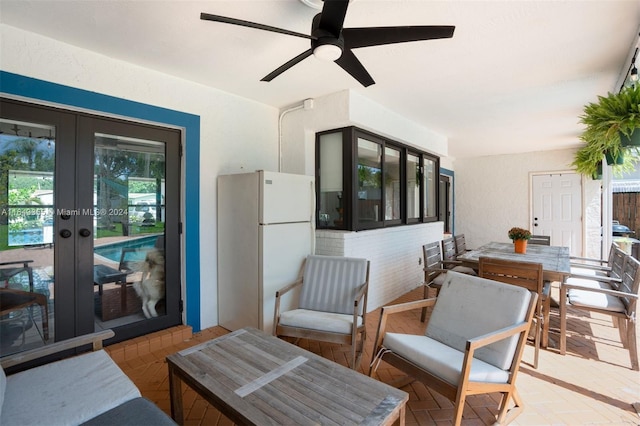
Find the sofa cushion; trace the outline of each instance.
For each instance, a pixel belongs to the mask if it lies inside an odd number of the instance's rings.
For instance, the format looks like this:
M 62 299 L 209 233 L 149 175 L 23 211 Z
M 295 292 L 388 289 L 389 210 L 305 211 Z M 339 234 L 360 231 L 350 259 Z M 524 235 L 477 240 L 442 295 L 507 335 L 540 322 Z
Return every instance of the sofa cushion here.
M 280 315 L 280 325 L 309 329 L 314 330 L 327 331 L 345 334 L 350 334 L 352 330 L 353 314 L 340 314 L 328 312 L 322 312 L 303 309 L 295 309 L 295 310 L 284 312 Z M 362 326 L 362 317 L 358 317 L 358 326 Z
M 424 335 L 464 353 L 468 340 L 524 321 L 532 294 L 524 288 L 478 277 L 449 271 L 443 284 Z M 516 335 L 478 349 L 475 353 L 475 357 L 503 370 L 510 367 L 517 345 L 519 336 Z
M 464 353 L 425 336 L 393 333 L 386 333 L 383 342 L 383 346 L 406 359 L 437 375 L 451 384 L 459 383 L 464 357 Z M 500 383 L 506 383 L 509 377 L 509 373 L 479 359 L 473 359 L 469 380 L 474 381 Z
M 104 350 L 100 350 L 48 364 L 8 376 L 6 388 L 4 406 L 0 418 L 0 425 L 76 425 L 95 417 L 127 401 L 141 396 L 139 391 L 133 383 L 120 369 Z
M 86 426 L 142 426 L 146 425 L 153 426 L 170 426 L 177 425 L 170 417 L 149 400 L 143 397 L 139 397 L 128 401 L 92 419 L 91 419 L 81 425 Z

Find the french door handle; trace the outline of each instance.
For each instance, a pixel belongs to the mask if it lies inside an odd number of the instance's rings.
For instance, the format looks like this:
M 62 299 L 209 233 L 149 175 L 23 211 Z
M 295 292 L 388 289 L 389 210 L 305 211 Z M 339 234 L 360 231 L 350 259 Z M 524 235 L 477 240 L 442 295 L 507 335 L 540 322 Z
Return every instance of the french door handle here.
M 71 231 L 67 229 L 64 229 L 59 232 L 61 233 L 59 233 L 62 238 L 67 238 L 71 237 L 72 233 Z
M 83 237 L 89 237 L 91 235 L 91 231 L 89 229 L 83 228 L 84 229 L 80 229 L 79 234 Z

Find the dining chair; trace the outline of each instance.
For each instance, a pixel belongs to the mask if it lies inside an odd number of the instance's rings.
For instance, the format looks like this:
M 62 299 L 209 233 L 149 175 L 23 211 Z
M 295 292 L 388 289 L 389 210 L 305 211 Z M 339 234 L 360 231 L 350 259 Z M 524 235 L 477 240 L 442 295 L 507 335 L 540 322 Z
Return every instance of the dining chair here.
M 467 249 L 466 244 L 465 234 L 459 234 L 454 236 L 455 243 L 456 249 L 456 256 L 460 256 L 471 249 Z
M 540 235 L 532 235 L 528 241 L 529 244 L 550 246 L 550 236 Z
M 610 272 L 614 260 L 614 256 L 616 256 L 616 248 L 620 248 L 614 243 L 612 243 L 609 250 L 607 259 L 602 259 L 585 257 L 575 256 L 570 256 L 570 265 L 572 272 L 577 272 L 581 271 L 584 273 L 589 271 L 593 274 L 598 273 L 606 273 Z
M 577 279 L 572 275 L 561 285 L 560 300 L 560 354 L 565 355 L 566 349 L 567 305 L 576 310 L 583 310 L 611 316 L 614 321 L 614 326 L 617 326 L 623 347 L 628 350 L 632 369 L 636 371 L 640 371 L 636 334 L 636 312 L 640 286 L 640 261 L 626 254 L 620 280 L 613 280 L 609 277 L 593 275 L 589 281 L 581 276 Z
M 478 277 L 449 271 L 438 297 L 382 307 L 374 347 L 369 376 L 373 376 L 382 360 L 406 374 L 407 378 L 400 378 L 402 385 L 417 380 L 454 402 L 453 425 L 460 425 L 467 395 L 500 393 L 502 398 L 497 418 L 498 424 L 507 424 L 523 411 L 524 406 L 516 388 L 516 380 L 538 296 L 526 289 Z M 420 335 L 390 332 L 386 330 L 388 317 L 394 314 L 432 306 L 432 312 L 424 334 Z
M 526 289 L 538 295 L 535 312 L 534 356 L 533 367 L 538 369 L 539 352 L 544 333 L 548 333 L 548 328 L 550 304 L 550 299 L 549 295 L 550 287 L 550 283 L 543 281 L 543 273 L 542 264 L 538 263 L 516 261 L 492 258 L 488 257 L 479 257 L 479 276 L 485 278 L 521 287 Z
M 369 263 L 368 259 L 333 256 L 310 255 L 306 258 L 301 275 L 295 282 L 277 291 L 275 305 L 273 335 L 280 337 L 306 338 L 320 341 L 347 344 L 351 345 L 350 363 L 353 370 L 357 369 L 362 355 L 366 338 L 366 309 L 369 278 Z M 280 313 L 281 299 L 286 293 L 300 286 L 298 308 Z
M 424 275 L 424 298 L 428 299 L 428 292 L 430 288 L 435 289 L 437 295 L 446 277 L 446 273 L 451 270 L 462 273 L 472 275 L 477 275 L 475 271 L 471 267 L 462 266 L 462 262 L 455 260 L 455 242 L 454 238 L 450 237 L 442 240 L 441 242 L 437 241 L 423 245 Z M 422 310 L 421 321 L 424 322 L 426 318 L 427 308 Z

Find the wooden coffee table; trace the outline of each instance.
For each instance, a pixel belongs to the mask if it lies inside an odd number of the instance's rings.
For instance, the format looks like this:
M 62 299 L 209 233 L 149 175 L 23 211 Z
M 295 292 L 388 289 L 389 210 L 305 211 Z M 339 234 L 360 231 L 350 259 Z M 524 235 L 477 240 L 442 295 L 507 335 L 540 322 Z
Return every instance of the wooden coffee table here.
M 224 336 L 168 356 L 172 416 L 176 422 L 183 425 L 182 382 L 188 385 L 235 423 L 251 425 L 330 425 L 391 425 L 397 418 L 403 426 L 405 419 L 405 406 L 409 394 L 253 328 L 244 328 Z

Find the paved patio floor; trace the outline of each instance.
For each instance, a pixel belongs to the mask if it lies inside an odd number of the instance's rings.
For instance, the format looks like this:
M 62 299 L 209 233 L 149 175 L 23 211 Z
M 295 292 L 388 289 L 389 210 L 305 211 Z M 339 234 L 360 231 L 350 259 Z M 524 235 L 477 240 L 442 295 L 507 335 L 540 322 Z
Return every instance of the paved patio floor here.
M 553 348 L 541 351 L 538 370 L 533 369 L 529 363 L 533 358 L 533 346 L 527 345 L 517 383 L 518 389 L 525 403 L 525 411 L 511 424 L 518 425 L 580 425 L 587 424 L 640 425 L 640 417 L 632 405 L 640 402 L 640 373 L 631 370 L 628 352 L 621 347 L 617 331 L 608 317 L 580 313 L 569 311 L 568 325 L 567 356 L 562 356 Z M 215 327 L 192 334 L 189 327 L 181 326 L 111 346 L 106 349 L 147 397 L 170 414 L 166 355 L 227 333 L 226 329 Z M 453 411 L 451 402 L 417 381 L 402 388 L 410 394 L 406 419 L 408 425 L 450 425 Z M 185 416 L 187 425 L 227 425 L 232 423 L 189 388 L 183 387 Z M 489 425 L 494 423 L 500 395 L 494 394 L 489 396 L 473 396 L 468 398 L 463 417 L 463 425 Z M 347 366 L 348 347 L 300 340 L 300 346 Z M 421 333 L 424 326 L 419 320 L 419 312 L 394 315 L 389 324 L 390 330 Z M 375 310 L 367 316 L 368 342 L 360 371 L 367 371 L 380 310 Z M 386 383 L 401 375 L 397 370 L 383 363 L 378 370 L 378 378 Z M 393 303 L 419 299 L 422 290 L 417 288 Z M 559 324 L 557 309 L 551 312 L 551 328 L 557 328 Z M 551 334 L 552 344 L 557 342 L 557 334 Z

